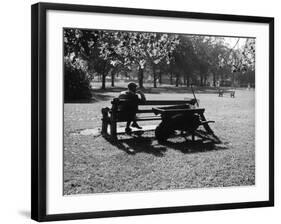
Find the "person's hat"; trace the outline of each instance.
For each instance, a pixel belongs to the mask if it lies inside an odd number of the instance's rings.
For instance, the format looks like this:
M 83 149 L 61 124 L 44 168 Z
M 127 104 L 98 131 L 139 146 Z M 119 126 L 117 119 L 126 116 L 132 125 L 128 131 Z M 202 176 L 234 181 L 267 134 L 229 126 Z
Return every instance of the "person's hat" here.
M 137 84 L 133 82 L 130 82 L 128 85 L 128 87 L 129 89 L 134 88 L 138 87 L 137 86 Z

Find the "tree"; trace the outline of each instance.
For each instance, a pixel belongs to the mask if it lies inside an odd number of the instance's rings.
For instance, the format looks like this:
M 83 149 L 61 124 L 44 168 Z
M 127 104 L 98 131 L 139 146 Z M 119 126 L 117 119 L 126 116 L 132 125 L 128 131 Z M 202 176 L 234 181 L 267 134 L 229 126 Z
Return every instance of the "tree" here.
M 237 81 L 241 83 L 245 82 L 245 80 L 252 80 L 248 82 L 254 82 L 255 66 L 255 39 L 251 38 L 247 38 L 244 45 L 240 48 L 235 49 L 235 47 L 238 43 L 240 39 L 241 38 L 237 38 L 237 41 L 235 45 L 230 49 L 226 52 L 221 61 L 221 68 L 230 67 L 231 65 L 232 78 L 231 76 L 232 82 L 233 87 L 235 83 L 235 81 Z M 250 77 L 245 77 L 245 76 L 249 76 Z
M 87 73 L 92 74 L 98 71 L 99 67 L 102 67 L 102 61 L 99 60 L 99 36 L 100 36 L 98 31 L 83 30 L 77 29 L 64 29 L 64 56 L 66 60 L 70 59 L 69 62 L 73 68 L 77 68 L 77 64 L 82 61 L 87 67 Z M 87 90 L 90 86 L 90 83 L 93 76 L 89 76 L 88 85 Z M 72 87 L 65 86 L 66 89 Z M 79 85 L 79 83 L 76 84 Z
M 109 72 L 114 66 L 118 64 L 118 55 L 113 50 L 114 46 L 118 44 L 118 40 L 115 37 L 116 32 L 97 30 L 91 31 L 93 30 L 68 29 L 64 29 L 64 53 L 65 57 L 70 56 L 71 54 L 72 60 L 73 65 L 76 60 L 84 60 L 88 67 L 88 72 L 93 73 L 95 72 L 102 76 L 102 89 L 105 89 L 105 83 L 106 77 Z
M 74 66 L 66 60 L 64 64 L 64 98 L 66 101 L 77 100 L 85 99 L 89 99 L 91 96 L 90 82 L 91 78 L 84 68 L 81 66 Z
M 189 86 L 189 82 L 194 70 L 196 69 L 198 63 L 198 59 L 196 54 L 195 53 L 193 45 L 191 40 L 189 36 L 180 35 L 179 38 L 179 43 L 176 47 L 175 51 L 173 52 L 173 56 L 174 60 L 172 60 L 172 69 L 173 71 L 176 75 L 176 86 L 178 86 L 179 82 L 180 74 L 182 74 L 184 79 L 184 83 L 188 86 Z
M 108 51 L 116 54 L 114 59 L 109 60 L 115 60 L 124 65 L 122 66 L 127 66 L 135 63 L 138 67 L 138 75 L 139 85 L 142 89 L 143 85 L 143 75 L 145 66 L 149 61 L 152 66 L 154 78 L 154 87 L 156 87 L 156 78 L 157 80 L 156 71 L 156 66 L 161 62 L 169 63 L 169 55 L 175 48 L 178 43 L 177 39 L 177 35 L 173 35 L 154 33 L 123 32 L 120 31 L 115 33 L 115 46 L 109 48 L 109 45 L 106 45 Z
M 155 34 L 151 34 L 149 38 L 150 38 L 148 43 L 145 49 L 146 57 L 150 62 L 151 62 L 154 80 L 154 88 L 158 87 L 157 86 L 157 77 L 158 79 L 156 72 L 157 65 L 164 64 L 169 64 L 171 59 L 170 57 L 173 52 L 176 48 L 176 47 L 179 43 L 178 35 L 154 33 Z
M 213 76 L 213 85 L 215 86 L 219 76 L 223 76 L 221 66 L 222 65 L 223 57 L 226 53 L 228 50 L 228 48 L 223 44 L 223 40 L 220 38 L 216 38 L 215 42 L 213 42 L 213 43 L 209 49 L 210 52 L 209 53 L 210 56 L 209 61 L 210 71 L 212 72 Z
M 212 74 L 214 85 L 218 78 L 223 79 L 229 71 L 232 66 L 232 73 L 250 71 L 254 71 L 255 57 L 255 44 L 254 39 L 248 38 L 243 49 L 230 49 L 224 41 L 224 38 L 207 36 L 166 34 L 160 33 L 136 32 L 94 30 L 64 29 L 64 56 L 73 67 L 80 68 L 82 64 L 84 69 L 89 85 L 94 75 L 99 75 L 102 79 L 102 89 L 106 87 L 106 78 L 110 73 L 111 79 L 111 86 L 114 86 L 116 74 L 126 74 L 120 71 L 126 71 L 130 70 L 132 66 L 137 66 L 137 74 L 140 87 L 143 87 L 144 77 L 144 70 L 148 64 L 151 65 L 153 76 L 153 86 L 157 88 L 157 82 L 161 83 L 163 73 L 170 73 L 171 84 L 173 81 L 173 74 L 176 78 L 176 86 L 178 86 L 181 80 L 188 86 L 191 80 L 199 81 L 201 85 L 206 85 L 208 76 Z
M 195 53 L 197 58 L 196 62 L 197 66 L 196 69 L 198 70 L 200 78 L 200 85 L 202 86 L 206 84 L 206 80 L 210 69 L 210 63 L 211 57 L 210 52 L 211 54 L 212 41 L 211 37 L 207 36 L 196 36 L 196 35 L 191 37 L 192 42 Z

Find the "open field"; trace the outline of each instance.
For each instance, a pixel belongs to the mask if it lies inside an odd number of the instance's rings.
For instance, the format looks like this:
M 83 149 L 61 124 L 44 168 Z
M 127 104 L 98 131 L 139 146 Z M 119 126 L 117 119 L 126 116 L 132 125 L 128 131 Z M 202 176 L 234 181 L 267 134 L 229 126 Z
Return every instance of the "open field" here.
M 123 146 L 113 144 L 101 136 L 85 135 L 78 134 L 81 130 L 101 127 L 101 107 L 110 106 L 110 99 L 118 94 L 118 92 L 101 92 L 96 97 L 97 102 L 87 103 L 67 103 L 64 107 L 64 194 L 72 194 L 133 191 L 211 187 L 242 186 L 255 184 L 255 119 L 254 90 L 236 90 L 236 98 L 230 98 L 229 94 L 219 98 L 217 94 L 201 93 L 195 95 L 200 101 L 200 107 L 206 108 L 205 115 L 207 119 L 217 121 L 211 126 L 217 136 L 224 142 L 220 145 L 202 144 L 192 144 L 181 137 L 170 139 L 169 143 L 160 144 L 155 140 L 153 132 L 146 132 L 141 139 L 120 136 L 121 141 L 126 142 L 137 153 L 129 154 Z M 192 93 L 168 93 L 164 91 L 159 93 L 146 93 L 147 99 L 177 100 L 192 97 Z

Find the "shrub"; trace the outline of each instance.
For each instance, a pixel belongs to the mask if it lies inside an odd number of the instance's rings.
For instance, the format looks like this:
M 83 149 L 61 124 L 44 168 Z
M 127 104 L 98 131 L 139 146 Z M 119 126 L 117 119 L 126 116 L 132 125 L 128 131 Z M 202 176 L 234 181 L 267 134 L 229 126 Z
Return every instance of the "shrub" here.
M 74 67 L 68 64 L 64 64 L 64 100 L 66 101 L 77 100 L 81 100 L 90 99 L 91 97 L 91 90 L 90 83 L 91 79 L 87 74 L 86 72 L 81 69 L 77 68 Z

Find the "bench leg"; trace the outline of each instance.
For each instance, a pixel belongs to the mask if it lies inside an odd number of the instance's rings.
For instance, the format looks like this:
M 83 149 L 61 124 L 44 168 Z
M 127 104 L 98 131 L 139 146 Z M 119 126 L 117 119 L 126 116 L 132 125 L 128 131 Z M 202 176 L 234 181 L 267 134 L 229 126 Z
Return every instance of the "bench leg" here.
M 108 134 L 107 129 L 108 131 L 108 122 L 106 120 L 102 120 L 102 127 L 101 134 L 103 135 L 107 135 Z
M 108 114 L 109 110 L 109 108 L 102 108 L 101 113 L 102 111 L 102 127 L 101 134 L 104 136 L 108 134 L 108 130 L 109 118 Z
M 116 121 L 112 121 L 110 125 L 110 134 L 112 138 L 112 139 L 116 140 L 117 138 L 117 128 Z

